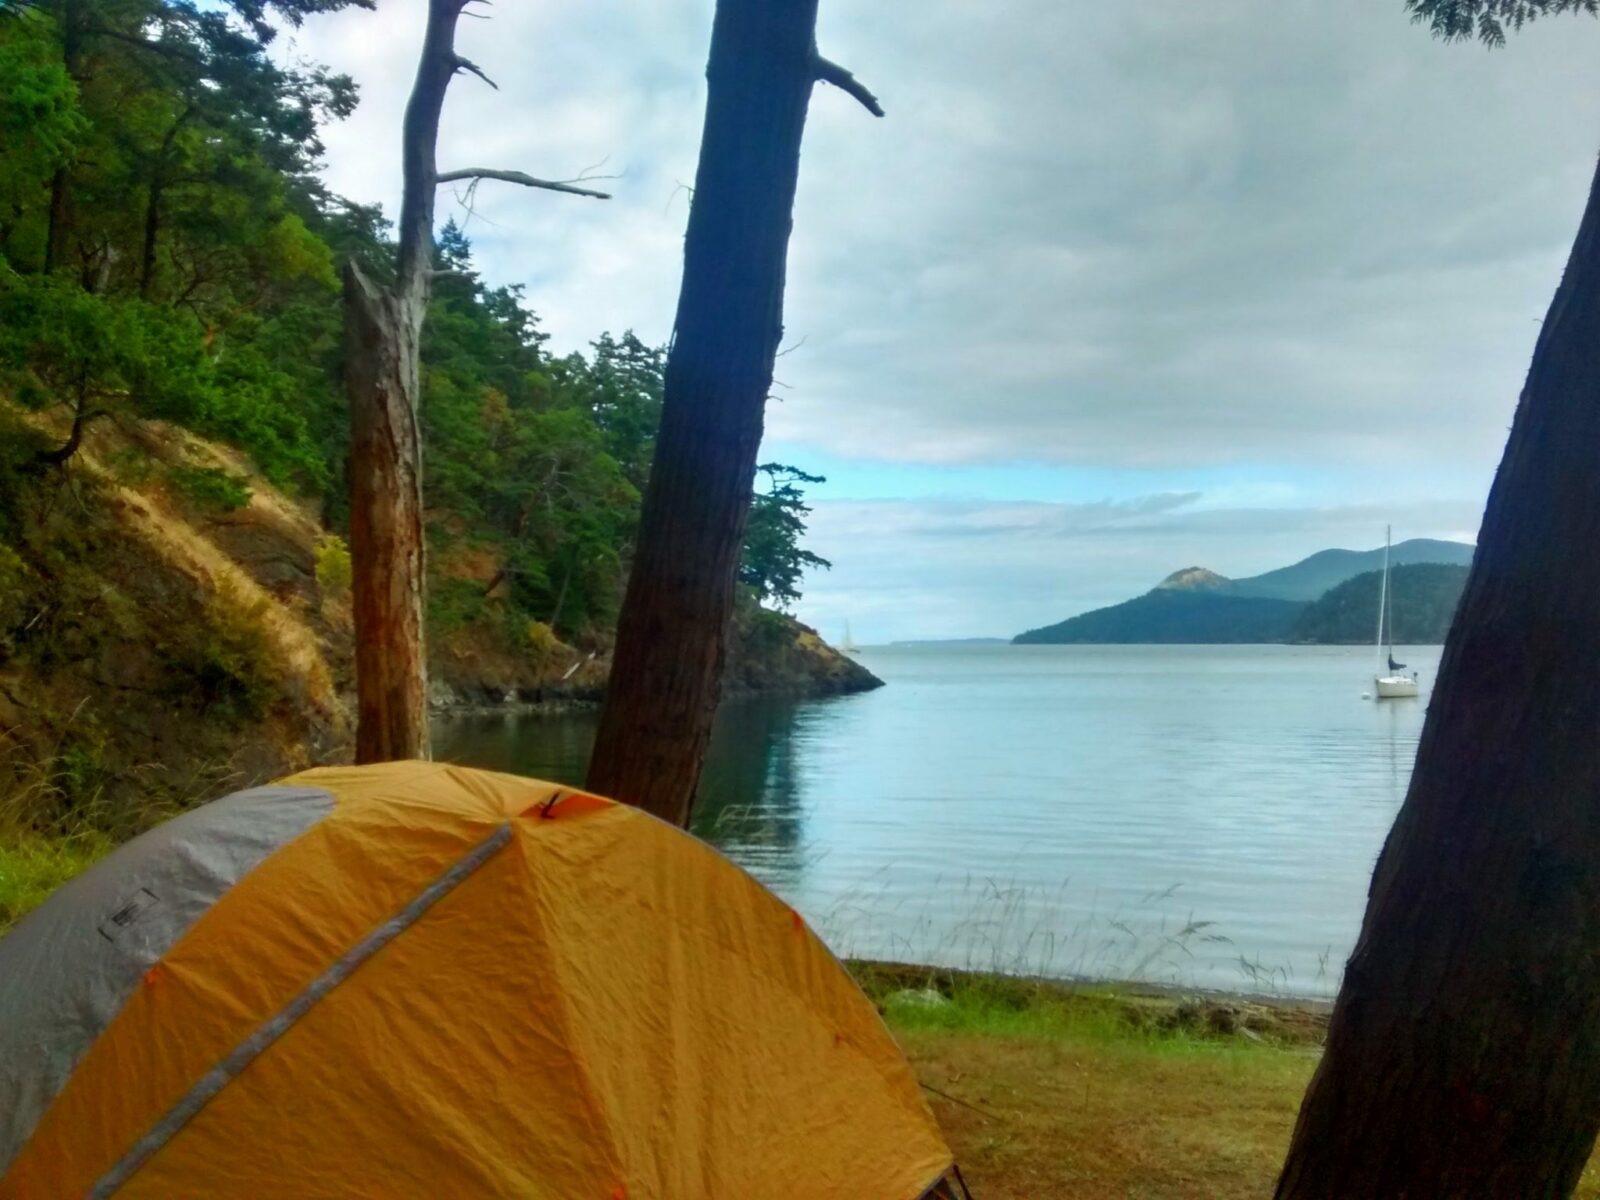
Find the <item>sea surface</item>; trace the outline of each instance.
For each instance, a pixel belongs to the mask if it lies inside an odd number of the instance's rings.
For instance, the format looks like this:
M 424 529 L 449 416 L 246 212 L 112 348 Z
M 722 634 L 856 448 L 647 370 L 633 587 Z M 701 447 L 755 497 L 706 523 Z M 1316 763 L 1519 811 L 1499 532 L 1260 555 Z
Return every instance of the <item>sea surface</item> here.
M 1422 673 L 1420 700 L 1368 700 L 1374 664 L 1371 648 L 1258 646 L 921 646 L 864 648 L 859 659 L 889 685 L 872 693 L 811 701 L 744 701 L 723 706 L 693 828 L 799 910 L 839 954 L 994 970 L 1308 996 L 1331 996 L 1358 930 L 1371 869 L 1405 792 L 1440 648 L 1404 648 L 1395 655 Z M 571 783 L 581 782 L 594 715 L 453 718 L 435 727 L 437 757 Z

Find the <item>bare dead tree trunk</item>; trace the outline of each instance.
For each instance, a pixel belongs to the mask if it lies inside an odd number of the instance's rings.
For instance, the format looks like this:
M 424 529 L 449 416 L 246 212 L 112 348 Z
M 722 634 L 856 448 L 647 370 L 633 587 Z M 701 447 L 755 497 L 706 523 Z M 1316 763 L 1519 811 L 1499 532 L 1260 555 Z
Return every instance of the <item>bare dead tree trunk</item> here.
M 1473 566 L 1448 640 L 1408 795 L 1376 867 L 1362 932 L 1344 977 L 1323 1059 L 1305 1097 L 1276 1195 L 1287 1200 L 1322 1198 L 1562 1197 L 1572 1193 L 1600 1129 L 1600 628 L 1600 470 L 1600 180 L 1597 175 L 1564 278 L 1548 311 L 1488 505 Z
M 457 0 L 430 0 L 422 57 L 403 122 L 403 188 L 396 281 L 383 288 L 368 280 L 353 259 L 344 267 L 346 373 L 352 425 L 350 473 L 352 580 L 358 710 L 356 759 L 359 763 L 429 757 L 426 666 L 423 620 L 425 550 L 422 505 L 419 418 L 419 349 L 423 321 L 429 299 L 438 127 L 445 94 L 457 67 L 453 48 L 455 28 L 464 5 Z
M 440 182 L 488 177 L 601 198 L 604 194 L 511 172 L 476 169 L 439 174 L 436 159 L 440 114 L 451 79 L 460 70 L 487 77 L 453 49 L 456 27 L 468 0 L 430 0 L 423 50 L 403 124 L 403 188 L 395 282 L 383 287 L 368 279 L 353 260 L 344 269 L 347 392 L 351 408 L 352 444 L 350 460 L 352 584 L 358 707 L 356 760 L 362 763 L 429 756 L 426 662 L 423 620 L 425 548 L 422 500 L 419 351 L 432 274 L 435 191 Z
M 739 552 L 751 498 L 765 405 L 780 337 L 787 251 L 803 130 L 813 84 L 820 78 L 843 86 L 881 117 L 876 100 L 847 73 L 817 56 L 814 40 L 817 0 L 718 0 L 711 42 L 706 119 L 686 240 L 683 281 L 666 373 L 662 422 L 643 506 L 636 551 L 620 619 L 611 677 L 587 777 L 588 788 L 634 804 L 678 825 L 687 825 L 719 695 Z
M 370 762 L 429 757 L 425 645 L 423 631 L 424 539 L 417 398 L 421 302 L 407 300 L 369 282 L 352 261 L 344 270 L 347 386 L 351 402 L 350 531 L 358 713 L 356 761 Z

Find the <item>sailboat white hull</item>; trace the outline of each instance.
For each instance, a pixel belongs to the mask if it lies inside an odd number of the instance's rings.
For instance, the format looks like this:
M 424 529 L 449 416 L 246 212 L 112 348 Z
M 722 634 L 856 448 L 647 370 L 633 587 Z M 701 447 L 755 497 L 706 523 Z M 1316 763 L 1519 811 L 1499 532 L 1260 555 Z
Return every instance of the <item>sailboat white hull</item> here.
M 1395 675 L 1374 677 L 1375 694 L 1378 699 L 1416 697 L 1418 693 L 1418 681 L 1411 677 Z

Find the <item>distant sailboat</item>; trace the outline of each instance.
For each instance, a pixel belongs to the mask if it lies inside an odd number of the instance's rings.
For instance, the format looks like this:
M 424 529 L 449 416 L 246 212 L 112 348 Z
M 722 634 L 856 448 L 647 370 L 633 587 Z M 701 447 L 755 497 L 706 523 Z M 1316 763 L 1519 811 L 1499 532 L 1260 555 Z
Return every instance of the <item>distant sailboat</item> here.
M 858 653 L 858 647 L 854 641 L 851 632 L 849 623 L 847 619 L 844 626 L 844 631 L 841 643 L 839 648 L 843 653 L 854 656 Z
M 1390 546 L 1392 534 L 1391 528 L 1386 526 L 1386 544 L 1381 586 L 1377 633 L 1377 667 L 1374 679 L 1374 694 L 1377 699 L 1417 697 L 1419 688 L 1415 671 L 1408 676 L 1401 673 L 1407 664 L 1396 662 L 1393 655 L 1392 614 L 1390 610 L 1388 590 Z

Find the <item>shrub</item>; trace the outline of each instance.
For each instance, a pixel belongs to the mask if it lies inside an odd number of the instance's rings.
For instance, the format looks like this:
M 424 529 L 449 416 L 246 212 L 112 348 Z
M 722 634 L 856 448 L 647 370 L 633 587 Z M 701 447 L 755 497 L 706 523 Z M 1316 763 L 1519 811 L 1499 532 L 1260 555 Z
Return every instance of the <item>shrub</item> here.
M 222 512 L 230 512 L 245 507 L 250 501 L 252 494 L 246 477 L 232 474 L 221 468 L 186 467 L 175 467 L 170 473 L 169 478 L 176 490 L 191 502 L 202 508 Z
M 352 585 L 353 575 L 351 556 L 347 543 L 336 534 L 328 534 L 315 549 L 315 576 L 319 585 L 325 593 L 341 595 L 348 591 Z

